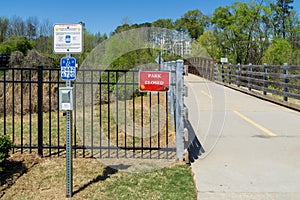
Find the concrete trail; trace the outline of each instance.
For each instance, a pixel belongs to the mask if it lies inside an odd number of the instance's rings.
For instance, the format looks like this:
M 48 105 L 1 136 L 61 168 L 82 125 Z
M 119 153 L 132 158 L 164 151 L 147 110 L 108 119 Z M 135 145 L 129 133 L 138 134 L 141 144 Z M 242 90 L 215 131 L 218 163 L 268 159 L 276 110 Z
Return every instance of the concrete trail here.
M 196 161 L 192 163 L 192 168 L 196 185 L 198 192 L 198 199 L 283 199 L 300 199 L 300 113 L 256 98 L 222 86 L 190 74 L 185 79 L 187 85 L 189 90 L 189 96 L 184 100 L 189 110 L 189 119 L 195 132 L 205 151 Z

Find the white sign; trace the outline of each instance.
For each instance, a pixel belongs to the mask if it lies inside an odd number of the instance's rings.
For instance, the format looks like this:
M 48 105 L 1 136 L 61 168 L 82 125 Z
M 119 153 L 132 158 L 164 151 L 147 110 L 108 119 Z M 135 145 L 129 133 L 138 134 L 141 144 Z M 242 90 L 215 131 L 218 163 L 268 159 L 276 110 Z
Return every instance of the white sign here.
M 228 58 L 221 58 L 221 63 L 227 63 L 228 62 Z
M 82 24 L 80 23 L 78 24 L 55 24 L 54 27 L 54 53 L 61 54 L 77 54 L 82 53 L 83 49 L 83 31 Z

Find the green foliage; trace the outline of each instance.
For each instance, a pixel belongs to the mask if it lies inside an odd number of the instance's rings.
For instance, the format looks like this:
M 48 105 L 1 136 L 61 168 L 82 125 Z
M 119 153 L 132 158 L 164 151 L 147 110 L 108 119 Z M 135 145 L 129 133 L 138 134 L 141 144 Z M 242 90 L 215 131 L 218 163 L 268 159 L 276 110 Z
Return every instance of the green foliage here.
M 291 12 L 293 8 L 293 7 L 291 4 L 295 1 L 293 0 L 277 0 L 277 1 L 275 4 L 271 3 L 271 7 L 274 12 L 273 16 L 274 22 L 275 36 L 282 36 L 285 40 L 286 36 L 288 27 L 288 19 Z
M 15 51 L 19 51 L 23 53 L 25 56 L 27 53 L 27 51 L 33 49 L 34 45 L 34 43 L 30 41 L 24 36 L 15 36 L 5 41 L 1 44 L 0 45 L 0 53 L 6 54 L 10 54 Z
M 196 40 L 197 41 L 192 43 L 192 52 L 193 56 L 206 57 L 210 57 L 216 60 L 218 60 L 221 56 L 222 58 L 221 51 L 216 45 L 217 38 L 214 36 L 212 30 L 209 30 L 205 32 Z
M 270 39 L 277 37 L 286 39 L 292 46 L 293 52 L 289 64 L 299 64 L 298 58 L 300 45 L 300 22 L 299 17 L 293 6 L 294 0 L 275 0 L 273 1 L 260 1 L 236 2 L 231 5 L 217 8 L 211 17 L 206 16 L 198 9 L 188 11 L 181 17 L 177 19 L 163 18 L 150 23 L 132 24 L 129 20 L 125 21 L 112 32 L 110 36 L 109 45 L 104 51 L 105 56 L 100 55 L 106 62 L 107 66 L 125 68 L 139 62 L 135 59 L 142 59 L 148 56 L 141 56 L 141 53 L 133 52 L 131 56 L 123 57 L 113 64 L 111 58 L 120 58 L 119 52 L 123 52 L 124 48 L 130 49 L 139 42 L 139 38 L 122 42 L 116 40 L 113 36 L 122 34 L 122 32 L 138 28 L 147 27 L 157 27 L 181 31 L 189 34 L 192 39 L 197 42 L 192 45 L 194 55 L 209 55 L 218 61 L 222 57 L 227 57 L 231 63 L 251 64 L 262 64 L 262 59 L 271 44 Z M 53 27 L 47 20 L 40 23 L 36 17 L 30 17 L 26 20 L 23 20 L 19 17 L 15 16 L 9 19 L 5 17 L 0 17 L 0 53 L 9 54 L 17 50 L 22 52 L 26 56 L 28 50 L 35 48 L 39 53 L 54 58 L 54 65 L 60 65 L 53 53 L 53 36 L 51 35 Z M 99 44 L 109 37 L 105 34 L 98 33 L 94 34 L 84 29 L 84 52 L 75 56 L 80 64 L 84 61 L 89 53 Z M 164 57 L 168 59 L 173 57 L 165 53 Z
M 155 21 L 152 23 L 153 28 L 154 27 L 157 27 L 170 29 L 174 29 L 174 21 L 173 23 L 172 19 L 159 19 Z
M 273 39 L 273 40 L 271 45 L 270 45 L 263 58 L 263 62 L 268 64 L 275 65 L 281 65 L 285 63 L 290 63 L 290 60 L 292 56 L 292 48 L 288 41 L 282 38 L 277 38 Z
M 5 135 L 1 135 L 0 138 L 0 165 L 4 163 L 5 159 L 8 158 L 8 154 L 10 150 L 14 147 L 13 143 L 10 141 L 9 137 Z
M 191 38 L 196 39 L 201 35 L 202 35 L 205 30 L 209 25 L 209 18 L 200 11 L 201 10 L 195 9 L 197 10 L 191 10 L 184 14 L 184 16 L 176 21 L 175 24 L 176 29 L 179 30 L 183 30 L 181 29 L 188 31 L 191 37 Z
M 267 9 L 266 11 L 263 6 L 254 4 L 250 5 L 247 3 L 237 2 L 232 5 L 224 7 L 220 7 L 216 9 L 211 20 L 211 21 L 214 26 L 213 32 L 216 38 L 216 42 L 215 44 L 221 51 L 222 56 L 227 57 L 231 63 L 259 63 L 263 53 L 265 46 L 265 38 L 269 38 L 269 35 L 264 35 L 266 32 L 260 28 L 265 26 L 264 19 L 270 19 L 266 16 L 268 15 Z
M 300 66 L 300 48 L 293 50 L 292 54 L 292 58 L 290 63 L 287 64 L 294 65 Z

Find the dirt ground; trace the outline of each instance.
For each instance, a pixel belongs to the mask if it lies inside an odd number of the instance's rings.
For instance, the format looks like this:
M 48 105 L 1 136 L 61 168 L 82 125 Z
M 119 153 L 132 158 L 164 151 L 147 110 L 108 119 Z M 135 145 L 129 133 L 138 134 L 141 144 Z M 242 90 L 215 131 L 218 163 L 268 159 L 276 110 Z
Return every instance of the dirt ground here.
M 0 173 L 0 198 L 5 194 L 5 190 L 6 190 L 12 186 L 17 180 L 19 178 L 24 174 L 31 170 L 35 165 L 43 161 L 42 160 L 38 155 L 34 154 L 25 154 L 15 153 L 17 154 L 12 154 L 6 161 L 4 164 L 4 169 Z

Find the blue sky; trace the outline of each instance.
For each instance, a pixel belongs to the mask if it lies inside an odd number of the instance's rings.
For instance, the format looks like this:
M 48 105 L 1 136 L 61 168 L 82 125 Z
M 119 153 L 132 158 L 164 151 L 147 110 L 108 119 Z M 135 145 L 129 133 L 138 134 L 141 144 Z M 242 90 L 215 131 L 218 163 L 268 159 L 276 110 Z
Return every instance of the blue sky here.
M 198 9 L 207 15 L 211 15 L 216 8 L 220 6 L 230 5 L 237 0 L 149 0 L 145 1 L 141 0 L 3 0 L 0 5 L 0 16 L 4 16 L 9 18 L 15 15 L 20 17 L 25 20 L 29 17 L 37 17 L 40 21 L 47 19 L 52 23 L 68 23 L 85 22 L 87 30 L 93 32 L 110 33 L 127 18 L 132 23 L 137 23 L 152 22 L 161 18 L 170 18 L 174 20 L 179 18 L 189 10 Z M 300 11 L 300 4 L 299 0 L 295 0 L 294 5 L 295 10 L 299 13 Z M 248 2 L 251 0 L 238 0 L 241 2 Z

